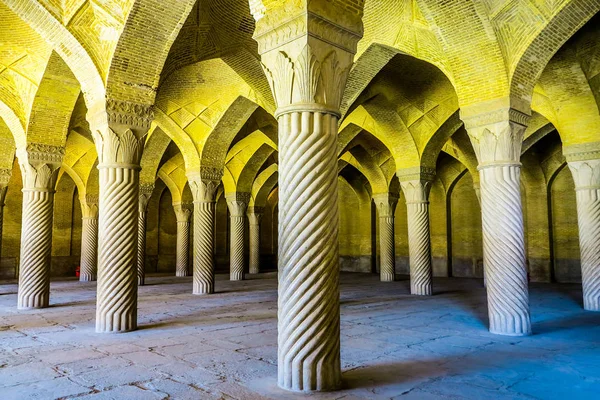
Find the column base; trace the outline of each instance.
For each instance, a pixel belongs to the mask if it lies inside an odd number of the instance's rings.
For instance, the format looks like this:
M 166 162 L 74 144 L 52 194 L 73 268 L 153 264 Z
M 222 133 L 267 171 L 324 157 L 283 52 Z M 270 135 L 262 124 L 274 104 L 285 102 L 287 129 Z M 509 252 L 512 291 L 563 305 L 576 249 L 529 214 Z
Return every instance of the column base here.
M 490 329 L 489 332 L 496 335 L 509 336 L 516 337 L 529 336 L 531 335 L 531 331 L 523 333 L 516 332 L 507 332 L 494 330 Z
M 189 273 L 185 272 L 176 272 L 176 277 L 183 277 L 192 276 Z
M 381 274 L 380 277 L 380 281 L 383 282 L 394 282 L 395 280 L 395 275 Z
M 432 289 L 430 288 L 411 288 L 411 295 L 424 296 L 431 296 L 432 294 Z
M 598 299 L 594 299 L 594 301 L 584 299 L 584 310 L 589 311 L 596 312 L 600 312 L 600 302 Z
M 96 276 L 88 275 L 80 275 L 80 277 L 79 281 L 82 282 L 88 282 L 95 281 L 97 280 Z
M 240 281 L 244 280 L 244 275 L 242 274 L 240 275 L 230 275 L 230 281 Z

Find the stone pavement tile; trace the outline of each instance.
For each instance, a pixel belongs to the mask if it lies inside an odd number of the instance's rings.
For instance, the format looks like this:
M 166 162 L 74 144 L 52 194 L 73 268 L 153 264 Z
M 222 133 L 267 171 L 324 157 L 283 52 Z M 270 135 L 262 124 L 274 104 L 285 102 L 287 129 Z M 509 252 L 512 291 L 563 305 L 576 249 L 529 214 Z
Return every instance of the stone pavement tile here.
M 26 383 L 28 383 L 51 379 L 58 377 L 60 374 L 48 366 L 37 362 L 33 362 L 12 366 L 7 366 L 0 368 L 0 387 L 11 386 Z
M 225 379 L 214 372 L 194 365 L 190 363 L 179 361 L 177 361 L 172 363 L 153 367 L 152 370 L 162 376 L 166 376 L 178 382 L 203 388 L 206 388 Z
M 2 399 L 11 400 L 31 400 L 35 399 L 44 400 L 54 399 L 91 393 L 93 391 L 89 388 L 73 382 L 66 377 L 59 377 L 51 380 L 40 380 L 32 383 L 28 383 L 1 389 L 0 391 Z
M 222 398 L 220 395 L 210 393 L 196 386 L 175 381 L 171 379 L 158 379 L 146 383 L 142 386 L 153 391 L 163 393 L 167 395 L 169 400 L 182 399 L 188 400 L 197 399 L 211 399 L 218 400 Z
M 193 343 L 171 345 L 158 347 L 154 348 L 153 352 L 158 354 L 180 358 L 187 355 L 191 354 L 195 354 L 219 349 L 219 348 L 203 342 L 197 341 Z
M 531 399 L 531 397 L 522 395 L 511 390 L 510 391 L 503 389 L 491 389 L 467 384 L 463 382 L 453 382 L 446 379 L 432 381 L 426 387 L 427 392 L 435 394 L 441 398 L 449 398 L 456 397 L 462 399 L 475 400 L 488 399 L 511 400 L 520 400 Z M 549 399 L 549 397 L 539 396 L 539 394 L 533 397 L 534 398 Z
M 150 400 L 157 399 L 164 400 L 169 399 L 167 395 L 138 387 L 136 386 L 127 385 L 125 386 L 119 386 L 109 390 L 96 393 L 75 398 L 78 400 Z
M 272 364 L 276 364 L 277 360 L 277 347 L 271 344 L 266 346 L 260 347 L 255 347 L 244 349 L 237 350 L 240 353 L 246 354 L 249 356 Z
M 234 382 L 226 381 L 228 382 L 221 382 L 213 386 L 214 391 L 218 393 L 222 393 L 232 399 L 241 400 L 255 400 L 272 399 L 276 399 L 276 397 L 265 396 L 258 393 L 244 386 Z
M 131 364 L 131 361 L 107 356 L 102 358 L 84 359 L 68 363 L 62 364 L 57 368 L 64 373 L 71 375 L 76 375 L 99 369 L 106 369 L 126 367 Z
M 270 329 L 264 332 L 256 333 L 251 333 L 235 337 L 229 337 L 227 340 L 244 346 L 244 348 L 259 347 L 275 343 L 277 342 L 277 329 Z
M 96 347 L 96 350 L 102 353 L 110 354 L 112 355 L 128 353 L 137 352 L 141 350 L 141 347 L 134 344 L 126 343 L 118 344 L 105 345 Z
M 72 348 L 65 350 L 57 350 L 48 352 L 41 354 L 35 357 L 42 361 L 52 365 L 58 365 L 63 364 L 70 363 L 82 360 L 93 359 L 105 357 L 105 355 L 96 351 L 91 349 L 81 348 Z
M 139 351 L 137 352 L 125 353 L 120 355 L 121 358 L 131 361 L 134 365 L 150 367 L 162 364 L 167 364 L 173 361 L 173 359 L 150 351 Z
M 72 376 L 72 380 L 86 386 L 92 386 L 97 389 L 103 390 L 112 387 L 147 381 L 159 378 L 159 375 L 155 372 L 153 372 L 144 367 L 132 365 L 132 366 L 113 368 L 103 368 L 97 369 L 84 373 Z

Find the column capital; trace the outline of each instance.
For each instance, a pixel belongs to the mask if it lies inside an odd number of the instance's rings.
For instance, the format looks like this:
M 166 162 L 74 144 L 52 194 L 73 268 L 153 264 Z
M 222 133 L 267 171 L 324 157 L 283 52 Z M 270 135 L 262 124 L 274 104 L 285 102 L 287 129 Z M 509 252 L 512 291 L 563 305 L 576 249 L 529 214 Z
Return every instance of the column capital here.
M 154 188 L 154 184 L 140 184 L 139 187 L 139 212 L 143 212 L 146 211 L 148 204 L 153 192 Z
M 401 186 L 406 200 L 406 204 L 425 203 L 429 202 L 428 198 L 431 187 L 432 180 L 419 179 L 419 180 L 401 181 Z
M 174 211 L 176 215 L 177 222 L 189 222 L 190 217 L 192 213 L 192 205 L 189 203 L 185 203 L 182 202 L 178 203 L 174 203 L 173 205 Z
M 224 172 L 213 168 L 202 168 L 201 166 L 200 172 L 193 172 L 187 174 L 189 185 L 193 195 L 194 202 L 214 202 L 217 190 Z
M 9 182 L 12 175 L 12 169 L 0 169 L 0 187 L 7 186 Z
M 474 115 L 469 115 L 465 112 L 461 110 L 461 118 L 465 124 L 465 127 L 470 138 L 480 166 L 504 164 L 511 165 L 519 164 L 524 133 L 529 121 L 530 116 L 513 108 L 501 108 L 491 111 Z
M 398 195 L 394 193 L 375 193 L 372 197 L 380 217 L 393 217 L 394 215 L 396 206 L 399 199 Z
M 106 123 L 104 123 L 104 110 L 101 111 L 102 115 L 88 116 L 99 159 L 99 168 L 106 166 L 115 166 L 138 169 L 144 147 L 145 137 L 154 117 L 153 106 L 151 105 L 117 100 L 118 99 L 106 99 Z
M 436 172 L 435 168 L 433 168 L 422 166 L 400 169 L 396 171 L 396 175 L 400 182 L 407 181 L 421 180 L 428 181 L 433 181 L 435 178 Z
M 596 190 L 600 189 L 600 158 L 597 159 L 580 161 L 568 161 L 568 165 L 574 179 L 576 190 Z
M 99 200 L 99 195 L 86 194 L 85 198 L 80 199 L 82 214 L 83 219 L 97 219 L 99 210 L 98 206 Z
M 250 199 L 251 194 L 246 192 L 232 192 L 225 195 L 227 202 L 228 207 L 231 215 L 235 217 L 244 216 Z
M 23 189 L 50 190 L 54 190 L 58 174 L 65 152 L 64 147 L 35 143 L 29 143 L 26 148 L 17 150 L 17 155 L 22 174 L 23 184 Z
M 10 169 L 0 169 L 0 207 L 3 207 L 5 204 L 5 200 L 9 182 L 12 174 L 12 170 Z
M 249 219 L 249 223 L 253 225 L 259 225 L 264 213 L 264 207 L 252 206 L 247 208 L 247 215 Z
M 254 16 L 257 21 L 254 37 L 258 44 L 262 65 L 270 85 L 277 108 L 276 117 L 284 113 L 296 111 L 313 111 L 333 114 L 339 116 L 339 109 L 347 77 L 353 62 L 357 44 L 362 36 L 362 4 L 346 7 L 330 2 L 311 2 L 285 1 L 267 4 L 257 3 L 253 6 Z
M 563 147 L 563 154 L 567 161 L 570 162 L 592 160 L 600 159 L 600 142 L 593 142 L 595 143 L 590 143 L 571 145 Z

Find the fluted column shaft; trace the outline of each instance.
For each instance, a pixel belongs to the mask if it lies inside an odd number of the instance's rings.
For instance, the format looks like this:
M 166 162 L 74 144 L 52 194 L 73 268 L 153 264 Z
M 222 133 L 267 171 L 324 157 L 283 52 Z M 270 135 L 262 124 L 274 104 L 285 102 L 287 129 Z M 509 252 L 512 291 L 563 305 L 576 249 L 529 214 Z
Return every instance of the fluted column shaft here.
M 302 2 L 284 1 L 269 9 L 250 7 L 256 21 L 255 37 L 259 46 L 259 53 L 277 105 L 279 147 L 278 312 L 278 385 L 284 389 L 297 391 L 336 390 L 341 384 L 340 351 L 339 265 L 337 171 L 337 131 L 342 105 L 342 96 L 358 42 L 362 35 L 362 1 L 350 7 L 340 7 L 334 2 Z
M 139 199 L 138 222 L 137 251 L 137 271 L 138 287 L 145 284 L 146 238 L 147 216 L 147 207 L 154 188 L 154 184 L 139 184 Z
M 594 311 L 600 311 L 600 159 L 579 161 L 569 161 L 569 166 L 575 181 L 581 259 L 583 300 L 585 310 Z M 568 160 L 575 157 L 566 156 Z
M 94 137 L 98 155 L 99 185 L 98 260 L 96 323 L 96 332 L 103 333 L 125 332 L 137 329 L 137 262 L 139 215 L 139 180 L 140 162 L 144 146 L 144 139 L 153 118 L 152 106 L 108 99 L 106 105 L 108 121 L 105 114 L 100 112 L 96 115 L 89 111 L 88 116 Z
M 520 160 L 521 145 L 528 117 L 514 109 L 497 111 L 486 115 L 464 119 L 472 143 L 478 158 L 479 164 L 483 239 L 483 247 L 490 327 L 490 332 L 498 334 L 515 336 L 531 334 L 531 328 L 528 298 L 528 287 L 526 263 L 523 218 L 520 189 Z
M 11 170 L 7 169 L 0 169 L 0 261 L 1 259 L 1 253 L 3 234 L 3 216 L 6 196 L 8 185 L 12 172 Z
M 395 219 L 394 215 L 396 205 L 398 200 L 398 196 L 388 193 L 372 195 L 377 209 L 379 220 L 380 257 L 380 280 L 383 282 L 391 282 L 395 280 L 395 236 L 394 223 Z
M 430 234 L 429 221 L 429 203 L 428 199 L 430 187 L 430 181 L 419 179 L 414 180 L 405 180 L 401 181 L 402 189 L 406 198 L 409 248 L 410 270 L 411 294 L 418 295 L 432 295 L 432 268 Z
M 260 272 L 260 224 L 263 213 L 262 207 L 249 207 L 248 213 L 249 225 L 249 274 L 256 274 Z
M 226 195 L 227 203 L 230 213 L 230 280 L 235 281 L 244 279 L 245 261 L 245 240 L 244 236 L 245 230 L 245 216 L 246 210 L 250 197 L 249 193 L 235 192 Z
M 189 276 L 189 245 L 190 223 L 189 219 L 191 214 L 191 210 L 189 205 L 175 204 L 174 209 L 177 219 L 177 242 L 176 265 L 176 276 L 181 277 Z
M 214 237 L 215 215 L 215 200 L 216 190 L 219 184 L 222 173 L 221 171 L 204 172 L 205 178 L 197 174 L 193 174 L 188 176 L 194 199 L 194 219 L 193 248 L 194 259 L 193 266 L 193 294 L 210 294 L 214 293 Z
M 82 238 L 81 247 L 80 270 L 80 281 L 84 282 L 89 281 L 95 281 L 97 278 L 97 260 L 98 238 L 98 196 L 89 194 L 81 199 L 82 219 Z
M 80 275 L 80 281 L 95 281 L 97 274 L 97 256 L 98 234 L 98 217 L 88 217 L 82 219 L 82 241 Z
M 23 203 L 18 295 L 18 308 L 22 309 L 35 308 L 41 308 L 49 306 L 50 287 L 50 265 L 52 234 L 54 187 L 60 163 L 64 154 L 64 149 L 43 145 L 29 145 L 27 149 L 17 150 L 23 181 Z

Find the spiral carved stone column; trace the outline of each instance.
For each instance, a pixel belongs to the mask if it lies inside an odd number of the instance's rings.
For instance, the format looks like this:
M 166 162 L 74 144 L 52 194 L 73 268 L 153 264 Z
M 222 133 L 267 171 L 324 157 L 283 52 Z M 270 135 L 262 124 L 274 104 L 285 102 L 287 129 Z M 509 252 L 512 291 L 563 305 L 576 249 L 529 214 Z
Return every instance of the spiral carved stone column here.
M 245 260 L 245 240 L 244 236 L 245 228 L 245 215 L 247 206 L 250 199 L 250 193 L 238 192 L 226 194 L 226 199 L 230 214 L 230 280 L 235 281 L 244 280 Z
M 391 282 L 395 280 L 395 243 L 394 216 L 396 205 L 399 197 L 391 193 L 381 193 L 379 194 L 374 194 L 373 197 L 377 210 L 379 218 L 380 259 L 380 280 L 383 282 Z
M 297 391 L 336 390 L 341 384 L 340 349 L 339 266 L 337 174 L 337 131 L 343 92 L 356 49 L 356 45 L 362 34 L 362 2 L 353 3 L 353 7 L 340 7 L 334 2 L 300 2 L 284 1 L 267 9 L 251 6 L 251 10 L 257 22 L 254 37 L 258 44 L 262 64 L 269 81 L 277 107 L 279 147 L 279 237 L 278 272 L 278 384 L 284 389 Z M 280 35 L 273 32 L 294 32 Z
M 576 154 L 567 155 L 568 164 L 575 182 L 581 258 L 583 296 L 584 309 L 591 311 L 600 311 L 600 159 L 573 161 L 579 158 Z
M 222 175 L 222 171 L 208 170 L 201 170 L 201 175 L 191 173 L 188 177 L 190 185 L 194 198 L 194 216 L 193 251 L 194 255 L 193 272 L 193 294 L 210 294 L 214 293 L 214 235 L 215 213 L 215 200 L 216 190 L 220 182 Z
M 192 213 L 190 204 L 184 204 L 181 203 L 173 205 L 177 220 L 177 242 L 176 265 L 176 276 L 181 277 L 189 276 L 189 245 L 190 223 L 190 217 Z
M 249 274 L 256 274 L 260 272 L 260 224 L 264 211 L 263 207 L 252 206 L 248 208 L 249 230 Z
M 151 107 L 145 105 L 107 100 L 108 122 L 110 126 L 96 123 L 93 128 L 94 140 L 98 151 L 100 180 L 98 243 L 98 272 L 96 322 L 96 332 L 114 333 L 131 331 L 137 329 L 137 267 L 139 196 L 139 179 L 140 163 L 144 142 L 144 136 L 149 128 L 153 115 Z
M 98 237 L 98 195 L 87 195 L 81 200 L 82 215 L 82 240 L 81 249 L 80 272 L 80 281 L 84 282 L 89 281 L 95 281 L 97 277 L 97 259 Z
M 141 184 L 139 187 L 139 208 L 138 215 L 137 258 L 137 271 L 138 287 L 145 285 L 145 265 L 146 237 L 147 215 L 147 208 L 154 188 L 154 184 Z
M 12 174 L 12 170 L 8 169 L 0 169 L 0 260 L 1 258 L 2 237 L 3 231 L 3 217 L 6 195 L 7 191 L 9 182 Z
M 528 117 L 516 110 L 504 109 L 487 114 L 463 118 L 479 162 L 481 200 L 485 273 L 487 290 L 490 332 L 498 334 L 517 336 L 531 334 L 531 328 L 528 297 L 528 286 L 525 253 L 523 218 L 520 189 L 520 157 L 522 141 Z
M 405 196 L 407 209 L 410 270 L 411 294 L 416 295 L 426 295 L 428 296 L 432 294 L 432 268 L 430 234 L 429 221 L 429 203 L 428 199 L 431 182 L 435 171 L 426 171 L 422 174 L 418 173 L 416 177 L 408 177 L 399 173 L 402 189 Z
M 23 207 L 18 295 L 18 309 L 40 308 L 49 307 L 50 283 L 50 263 L 52 236 L 53 209 L 54 189 L 58 172 L 64 153 L 63 148 L 39 144 L 29 144 L 26 149 L 18 149 L 17 153 L 23 181 Z

